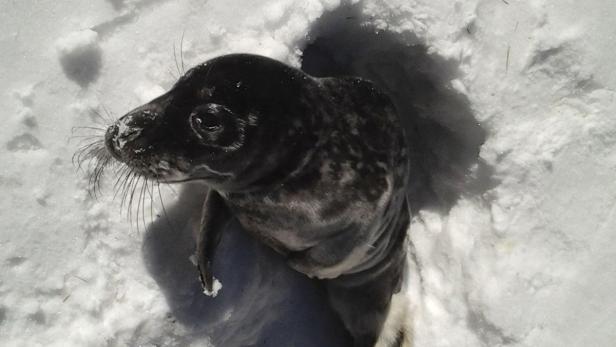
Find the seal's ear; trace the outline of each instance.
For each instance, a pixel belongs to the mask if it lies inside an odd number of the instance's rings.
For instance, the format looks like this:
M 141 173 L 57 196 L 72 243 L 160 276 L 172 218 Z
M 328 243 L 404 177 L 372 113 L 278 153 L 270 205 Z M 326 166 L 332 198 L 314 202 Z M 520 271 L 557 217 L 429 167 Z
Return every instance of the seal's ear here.
M 229 210 L 220 194 L 214 190 L 210 189 L 205 200 L 203 208 L 201 221 L 197 237 L 197 264 L 204 293 L 209 296 L 215 296 L 220 288 L 220 284 L 215 283 L 216 279 L 213 277 L 212 268 L 212 264 L 215 250 L 221 239 L 222 233 L 231 219 L 232 215 Z

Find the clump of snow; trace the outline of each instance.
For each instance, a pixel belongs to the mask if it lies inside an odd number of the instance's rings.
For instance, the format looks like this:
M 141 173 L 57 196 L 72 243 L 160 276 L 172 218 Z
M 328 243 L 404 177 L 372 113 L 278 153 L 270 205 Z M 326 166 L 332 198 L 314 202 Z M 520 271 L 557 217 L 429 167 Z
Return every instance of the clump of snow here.
M 202 193 L 170 190 L 143 194 L 140 214 L 121 214 L 121 199 L 112 200 L 113 179 L 97 201 L 87 193 L 87 181 L 71 164 L 72 153 L 101 131 L 84 130 L 68 142 L 73 126 L 104 128 L 109 122 L 107 110 L 117 117 L 170 87 L 184 68 L 221 54 L 241 51 L 265 54 L 296 66 L 324 73 L 344 69 L 373 78 L 391 92 L 399 90 L 398 103 L 407 111 L 419 106 L 422 114 L 444 126 L 434 133 L 441 139 L 458 141 L 456 146 L 433 142 L 451 156 L 470 174 L 462 178 L 440 166 L 424 178 L 439 187 L 436 192 L 448 204 L 446 209 L 421 208 L 410 228 L 411 253 L 409 298 L 416 346 L 611 346 L 616 338 L 616 238 L 616 154 L 615 87 L 613 1 L 564 2 L 549 0 L 524 1 L 366 0 L 349 7 L 336 0 L 286 1 L 121 1 L 93 2 L 66 1 L 6 4 L 0 14 L 0 65 L 2 117 L 0 157 L 0 246 L 0 344 L 4 346 L 207 345 L 231 346 L 244 344 L 313 346 L 344 345 L 342 329 L 310 282 L 285 269 L 274 256 L 237 233 L 230 233 L 216 259 L 215 271 L 226 287 L 215 299 L 203 296 L 188 256 L 194 252 L 190 223 L 201 206 Z M 417 201 L 435 201 L 430 195 Z
M 210 297 L 215 297 L 219 294 L 218 293 L 222 288 L 222 284 L 218 279 L 214 277 L 213 280 L 213 284 L 212 289 L 211 291 L 206 288 L 203 289 L 203 294 Z
M 85 86 L 95 81 L 99 74 L 102 66 L 102 52 L 99 46 L 97 32 L 90 30 L 84 30 L 71 33 L 56 42 L 56 48 L 58 52 L 60 63 L 67 77 L 74 81 L 80 85 Z

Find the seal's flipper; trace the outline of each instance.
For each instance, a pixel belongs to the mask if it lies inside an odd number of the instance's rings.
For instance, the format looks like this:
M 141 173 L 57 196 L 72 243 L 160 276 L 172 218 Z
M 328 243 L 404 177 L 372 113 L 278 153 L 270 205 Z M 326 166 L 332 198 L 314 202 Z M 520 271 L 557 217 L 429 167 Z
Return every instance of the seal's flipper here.
M 230 212 L 223 199 L 218 192 L 211 190 L 208 193 L 203 206 L 201 221 L 197 236 L 197 264 L 200 276 L 201 283 L 205 293 L 210 293 L 215 295 L 216 289 L 214 283 L 214 278 L 212 272 L 212 263 L 216 247 L 219 243 L 224 229 L 232 217 Z

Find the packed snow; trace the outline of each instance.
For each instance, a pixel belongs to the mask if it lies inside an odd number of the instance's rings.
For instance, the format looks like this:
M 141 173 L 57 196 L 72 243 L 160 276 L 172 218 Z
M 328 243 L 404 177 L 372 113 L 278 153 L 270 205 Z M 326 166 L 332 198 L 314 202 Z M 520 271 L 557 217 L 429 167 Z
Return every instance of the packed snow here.
M 14 1 L 0 1 L 0 102 L 2 109 L 0 164 L 0 346 L 344 346 L 349 340 L 313 282 L 287 268 L 271 251 L 255 243 L 234 225 L 224 237 L 214 270 L 223 285 L 215 299 L 203 295 L 191 257 L 194 252 L 191 227 L 198 221 L 203 192 L 199 187 L 163 187 L 155 194 L 143 193 L 130 212 L 113 193 L 114 178 L 109 177 L 96 197 L 88 192 L 87 164 L 78 172 L 71 161 L 74 152 L 100 130 L 77 127 L 100 127 L 167 90 L 187 68 L 223 53 L 244 52 L 267 55 L 317 75 L 348 72 L 373 79 L 393 96 L 404 118 L 414 109 L 443 128 L 429 145 L 455 168 L 469 169 L 469 174 L 460 178 L 440 167 L 429 173 L 440 208 L 426 202 L 409 229 L 409 299 L 416 347 L 481 346 L 613 346 L 616 339 L 616 83 L 615 2 L 607 0 L 574 1 L 570 0 L 370 0 L 347 2 L 336 0 L 180 0 Z

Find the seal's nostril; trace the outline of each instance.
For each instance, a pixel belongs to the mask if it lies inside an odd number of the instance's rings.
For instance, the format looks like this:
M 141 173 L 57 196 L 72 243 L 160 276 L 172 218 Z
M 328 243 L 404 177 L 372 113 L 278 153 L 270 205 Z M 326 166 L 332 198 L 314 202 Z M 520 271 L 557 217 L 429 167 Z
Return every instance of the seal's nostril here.
M 114 158 L 120 161 L 122 161 L 121 153 L 120 152 L 116 145 L 117 141 L 115 141 L 117 138 L 119 130 L 118 126 L 115 124 L 110 126 L 109 126 L 105 134 L 105 138 L 104 142 L 107 149 Z

